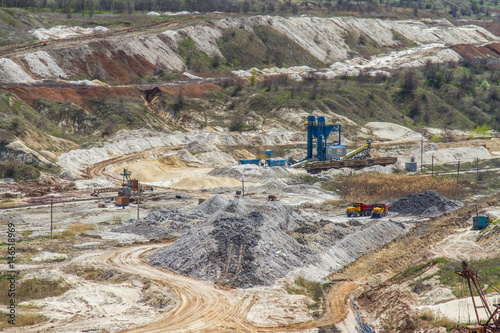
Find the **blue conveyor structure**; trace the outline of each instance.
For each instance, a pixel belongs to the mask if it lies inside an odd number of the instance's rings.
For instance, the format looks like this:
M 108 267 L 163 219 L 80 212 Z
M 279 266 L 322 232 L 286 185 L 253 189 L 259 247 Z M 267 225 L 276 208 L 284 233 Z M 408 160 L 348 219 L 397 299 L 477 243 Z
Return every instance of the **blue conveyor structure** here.
M 307 154 L 306 159 L 308 160 L 314 157 L 319 161 L 326 161 L 326 155 L 327 139 L 332 131 L 338 132 L 338 140 L 331 142 L 335 145 L 340 145 L 341 139 L 341 125 L 327 125 L 325 122 L 325 117 L 319 116 L 316 121 L 316 116 L 308 116 L 307 123 Z M 313 152 L 314 138 L 316 138 L 316 156 L 313 156 Z

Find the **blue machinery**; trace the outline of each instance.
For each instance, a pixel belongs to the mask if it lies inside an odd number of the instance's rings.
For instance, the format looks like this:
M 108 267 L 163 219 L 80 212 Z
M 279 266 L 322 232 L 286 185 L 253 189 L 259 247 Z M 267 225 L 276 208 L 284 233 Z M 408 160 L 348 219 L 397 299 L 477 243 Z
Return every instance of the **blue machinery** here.
M 307 123 L 307 153 L 306 160 L 313 158 L 313 148 L 314 138 L 317 138 L 317 150 L 316 159 L 319 161 L 326 161 L 326 155 L 327 139 L 332 131 L 338 132 L 338 140 L 332 143 L 336 145 L 340 145 L 341 139 L 341 125 L 326 125 L 325 121 L 325 117 L 319 116 L 316 121 L 315 116 L 308 116 Z

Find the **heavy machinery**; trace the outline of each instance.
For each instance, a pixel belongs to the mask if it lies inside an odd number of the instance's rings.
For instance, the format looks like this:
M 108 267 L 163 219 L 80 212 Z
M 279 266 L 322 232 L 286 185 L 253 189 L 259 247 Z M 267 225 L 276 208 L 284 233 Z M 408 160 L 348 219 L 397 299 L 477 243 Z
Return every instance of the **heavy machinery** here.
M 307 116 L 307 156 L 290 166 L 295 167 L 305 167 L 309 173 L 315 173 L 334 168 L 341 168 L 345 167 L 354 168 L 361 168 L 376 165 L 386 165 L 398 162 L 396 157 L 378 157 L 372 158 L 370 155 L 371 143 L 367 143 L 347 153 L 347 147 L 341 144 L 341 125 L 327 125 L 324 117 Z M 336 133 L 330 144 L 327 141 L 331 133 Z M 316 145 L 316 154 L 314 154 L 314 145 Z
M 469 333 L 481 333 L 500 332 L 500 304 L 490 304 L 483 292 L 482 284 L 479 283 L 477 272 L 471 269 L 465 261 L 462 264 L 462 269 L 455 272 L 457 274 L 467 281 L 467 284 L 474 308 L 477 321 L 476 324 L 466 326 L 466 331 Z M 488 319 L 483 324 L 480 315 L 480 310 L 484 311 Z
M 317 173 L 326 170 L 334 168 L 335 169 L 347 167 L 357 169 L 367 167 L 374 165 L 383 165 L 381 166 L 397 163 L 397 157 L 378 157 L 374 158 L 352 159 L 339 160 L 339 161 L 332 160 L 332 161 L 319 162 L 307 163 L 305 167 L 308 173 Z
M 373 204 L 357 203 L 351 203 L 351 205 L 346 209 L 346 213 L 347 217 L 358 216 L 369 216 L 374 206 Z
M 381 203 L 376 203 L 373 205 L 373 209 L 371 213 L 371 217 L 374 218 L 379 218 L 383 217 L 387 215 L 387 211 L 390 205 Z
M 128 206 L 133 196 L 137 197 L 139 193 L 139 183 L 137 179 L 130 179 L 131 173 L 132 172 L 128 172 L 124 167 L 122 175 L 121 173 L 122 179 L 122 188 L 118 191 L 118 195 L 115 200 L 116 204 L 120 206 Z

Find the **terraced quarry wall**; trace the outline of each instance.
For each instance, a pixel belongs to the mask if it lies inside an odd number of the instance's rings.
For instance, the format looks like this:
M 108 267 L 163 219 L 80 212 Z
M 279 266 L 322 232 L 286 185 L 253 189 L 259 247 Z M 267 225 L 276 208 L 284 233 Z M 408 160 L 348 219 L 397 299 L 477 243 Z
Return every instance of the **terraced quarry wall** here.
M 270 27 L 296 44 L 294 51 L 301 50 L 305 55 L 310 56 L 327 65 L 348 59 L 367 52 L 373 54 L 425 44 L 437 43 L 440 47 L 445 48 L 458 44 L 470 44 L 481 45 L 498 41 L 498 37 L 481 27 L 473 25 L 455 26 L 447 21 L 394 21 L 346 17 L 323 18 L 307 17 L 251 16 L 208 21 L 176 30 L 168 30 L 162 33 L 146 34 L 140 35 L 130 33 L 127 37 L 113 38 L 114 37 L 83 39 L 76 42 L 54 44 L 30 53 L 8 55 L 0 60 L 0 82 L 9 83 L 33 82 L 39 80 L 95 78 L 114 83 L 128 83 L 161 70 L 185 71 L 187 58 L 182 56 L 178 42 L 189 40 L 199 52 L 198 56 L 210 59 L 217 57 L 224 59 L 227 54 L 219 47 L 225 31 L 236 29 L 254 32 L 256 27 Z M 489 54 L 498 54 L 498 46 L 489 47 Z M 459 58 L 462 48 L 458 47 L 449 52 L 457 52 Z M 288 63 L 288 65 L 303 65 L 303 63 Z M 251 52 L 261 52 L 258 48 Z

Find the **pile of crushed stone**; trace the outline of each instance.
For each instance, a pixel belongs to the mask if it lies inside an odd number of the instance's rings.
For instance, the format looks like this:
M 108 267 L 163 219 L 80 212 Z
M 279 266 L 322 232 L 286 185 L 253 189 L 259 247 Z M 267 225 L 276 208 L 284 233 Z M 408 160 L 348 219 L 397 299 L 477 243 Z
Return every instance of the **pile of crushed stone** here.
M 442 196 L 434 190 L 430 190 L 425 192 L 416 194 L 410 194 L 394 202 L 390 206 L 389 211 L 399 213 L 405 215 L 437 216 L 454 210 L 460 207 L 460 204 L 447 198 Z
M 287 233 L 306 223 L 305 219 L 299 215 L 290 207 L 274 202 L 261 202 L 249 199 L 241 200 L 235 199 L 225 203 L 220 197 L 214 196 L 190 212 L 195 215 L 204 215 L 209 217 L 198 224 L 195 228 L 191 228 L 173 244 L 155 253 L 150 259 L 152 264 L 170 269 L 179 273 L 217 284 L 244 288 L 259 285 L 272 285 L 277 278 L 283 277 L 291 270 L 300 266 L 314 258 L 316 252 L 298 242 Z
M 254 200 L 248 198 L 227 200 L 216 195 L 192 209 L 161 209 L 150 212 L 143 220 L 131 220 L 112 230 L 115 232 L 137 234 L 146 239 L 179 237 L 175 242 L 152 255 L 149 260 L 154 265 L 167 268 L 181 274 L 186 275 L 215 284 L 243 288 L 259 285 L 273 285 L 278 278 L 303 276 L 310 280 L 321 282 L 333 271 L 341 268 L 368 252 L 385 244 L 409 231 L 413 227 L 390 221 L 361 221 L 347 220 L 343 222 L 333 222 L 328 220 L 312 221 L 300 215 L 291 207 L 280 203 Z
M 176 237 L 180 237 L 191 229 L 192 226 L 195 226 L 208 216 L 213 214 L 224 207 L 229 203 L 226 199 L 216 195 L 212 197 L 193 209 L 186 211 L 177 208 L 172 210 L 168 210 L 164 208 L 149 212 L 143 220 L 130 219 L 119 227 L 112 229 L 111 232 L 139 234 L 149 240 Z

